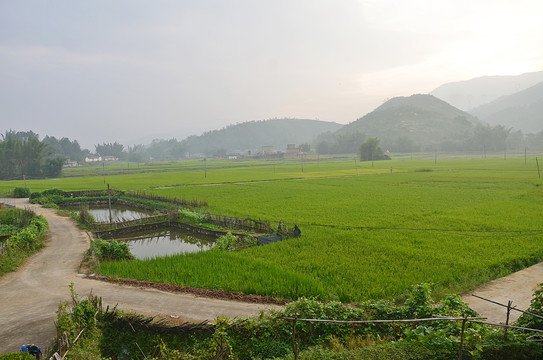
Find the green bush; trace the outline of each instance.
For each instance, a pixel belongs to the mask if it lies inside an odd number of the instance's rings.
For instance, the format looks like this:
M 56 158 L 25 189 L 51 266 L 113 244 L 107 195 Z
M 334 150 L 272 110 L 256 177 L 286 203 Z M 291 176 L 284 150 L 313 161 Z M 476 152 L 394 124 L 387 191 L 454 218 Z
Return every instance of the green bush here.
M 77 219 L 81 224 L 91 225 L 95 223 L 95 221 L 94 217 L 89 211 L 88 206 L 81 206 L 79 212 Z
M 233 251 L 257 245 L 257 238 L 250 236 L 246 236 L 242 238 L 234 235 L 230 231 L 226 234 L 219 237 L 216 242 L 216 246 L 219 250 L 226 251 Z
M 130 251 L 128 244 L 124 242 L 119 242 L 115 240 L 109 242 L 102 239 L 96 239 L 91 241 L 91 246 L 87 252 L 87 256 L 93 256 L 97 257 L 100 261 L 109 260 L 130 260 L 134 258 Z
M 543 317 L 543 283 L 538 285 L 533 294 L 530 306 L 527 310 L 529 312 Z M 543 330 L 543 319 L 523 313 L 517 321 L 517 324 L 524 327 L 536 329 Z
M 39 240 L 41 236 L 45 235 L 48 228 L 48 224 L 46 219 L 40 215 L 31 220 L 30 225 L 24 228 L 16 234 L 10 237 L 9 240 L 8 245 L 10 249 L 17 249 L 32 250 L 36 248 Z
M 19 352 L 20 353 L 8 353 L 0 355 L 0 360 L 35 360 L 37 359 L 33 356 L 27 353 L 23 353 Z
M 22 228 L 29 225 L 31 221 L 36 215 L 33 211 L 24 209 L 14 208 L 4 209 L 0 210 L 0 224 L 8 225 L 12 225 L 17 227 Z
M 29 198 L 31 194 L 30 189 L 26 188 L 18 187 L 16 187 L 13 192 L 13 196 L 16 198 Z
M 188 220 L 193 223 L 199 224 L 204 223 L 208 221 L 208 216 L 207 214 L 194 212 L 187 209 L 182 209 L 180 210 L 179 211 L 179 215 L 186 220 Z

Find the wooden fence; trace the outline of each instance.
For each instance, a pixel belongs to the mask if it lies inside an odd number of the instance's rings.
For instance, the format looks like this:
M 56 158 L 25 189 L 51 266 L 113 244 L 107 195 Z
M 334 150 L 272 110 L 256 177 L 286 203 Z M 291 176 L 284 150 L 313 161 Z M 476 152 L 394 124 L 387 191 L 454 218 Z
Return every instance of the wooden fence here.
M 112 222 L 104 223 L 96 223 L 92 224 L 94 231 L 105 231 L 114 229 L 118 229 L 132 226 L 145 224 L 156 223 L 160 222 L 161 223 L 168 220 L 168 214 L 162 214 L 160 215 L 151 216 L 143 218 L 132 220 L 121 220 Z
M 236 229 L 253 231 L 257 233 L 266 234 L 276 233 L 287 237 L 294 236 L 298 236 L 297 233 L 299 230 L 296 226 L 289 228 L 282 222 L 278 223 L 277 227 L 273 227 L 269 220 L 258 220 L 247 218 L 232 217 L 223 215 L 217 215 L 206 213 L 208 223 L 224 227 L 230 229 Z
M 170 198 L 153 195 L 148 194 L 142 191 L 136 191 L 138 192 L 133 192 L 125 195 L 129 197 L 155 201 L 169 203 L 177 205 L 179 207 L 190 207 L 194 208 L 201 207 L 206 207 L 208 202 L 196 200 L 179 199 L 177 198 Z

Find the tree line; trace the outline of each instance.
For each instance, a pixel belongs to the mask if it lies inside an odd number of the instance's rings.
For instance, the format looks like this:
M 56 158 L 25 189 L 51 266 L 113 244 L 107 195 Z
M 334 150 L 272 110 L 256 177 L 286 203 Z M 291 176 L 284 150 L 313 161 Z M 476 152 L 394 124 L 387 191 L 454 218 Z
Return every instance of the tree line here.
M 502 125 L 478 125 L 472 133 L 456 140 L 448 140 L 436 145 L 426 146 L 419 144 L 407 135 L 403 135 L 393 139 L 381 139 L 385 149 L 398 153 L 402 153 L 439 150 L 444 151 L 503 151 L 506 149 L 521 149 L 525 148 L 536 149 L 543 149 L 543 130 L 538 133 L 524 135 L 521 130 L 515 131 Z M 360 151 L 360 146 L 369 140 L 364 133 L 357 131 L 350 133 L 325 133 L 321 135 L 314 141 L 315 147 L 318 154 L 337 154 L 356 153 Z
M 58 177 L 61 173 L 66 158 L 58 156 L 53 156 L 53 152 L 47 143 L 40 141 L 38 135 L 32 132 L 21 132 L 7 131 L 2 137 L 0 144 L 0 180 L 20 178 L 25 176 L 31 178 Z

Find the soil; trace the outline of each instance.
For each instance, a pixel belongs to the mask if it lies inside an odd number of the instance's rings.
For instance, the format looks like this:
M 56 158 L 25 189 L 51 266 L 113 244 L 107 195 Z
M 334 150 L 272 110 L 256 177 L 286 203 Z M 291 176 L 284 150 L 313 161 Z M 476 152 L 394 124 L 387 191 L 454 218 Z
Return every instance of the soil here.
M 226 300 L 233 300 L 243 302 L 261 304 L 268 304 L 283 305 L 287 304 L 290 300 L 283 299 L 279 299 L 258 295 L 250 295 L 237 292 L 233 292 L 222 290 L 197 288 L 184 286 L 132 279 L 116 278 L 92 274 L 86 277 L 90 279 L 98 280 L 122 285 L 133 286 L 140 288 L 150 288 L 173 293 L 180 293 L 191 294 L 197 296 L 211 298 Z

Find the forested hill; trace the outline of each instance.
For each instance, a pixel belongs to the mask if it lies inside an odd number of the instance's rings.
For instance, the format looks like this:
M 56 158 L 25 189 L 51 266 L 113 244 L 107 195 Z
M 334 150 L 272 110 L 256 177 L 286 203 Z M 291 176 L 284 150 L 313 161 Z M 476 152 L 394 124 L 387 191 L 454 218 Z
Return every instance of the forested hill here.
M 288 143 L 295 144 L 310 143 L 316 136 L 324 132 L 333 132 L 343 126 L 337 123 L 305 119 L 270 119 L 272 120 L 253 121 L 231 125 L 219 130 L 215 130 L 207 132 L 199 136 L 191 136 L 182 141 L 182 143 L 190 154 L 200 153 L 208 155 L 223 155 L 230 152 L 250 150 L 259 150 L 264 146 L 273 146 L 278 150 L 284 151 Z
M 502 97 L 494 101 L 471 110 L 469 111 L 480 119 L 492 125 L 500 124 L 517 130 L 521 130 L 526 133 L 534 133 L 543 130 L 543 119 L 541 114 L 543 114 L 543 81 L 536 85 L 512 95 Z
M 380 139 L 383 146 L 392 150 L 408 151 L 408 145 L 412 144 L 423 150 L 432 148 L 445 143 L 461 143 L 474 134 L 476 125 L 480 124 L 479 120 L 467 113 L 454 107 L 443 101 L 431 95 L 418 94 L 407 97 L 399 97 L 391 99 L 377 108 L 372 112 L 340 129 L 337 134 L 361 133 L 368 137 L 376 137 Z

